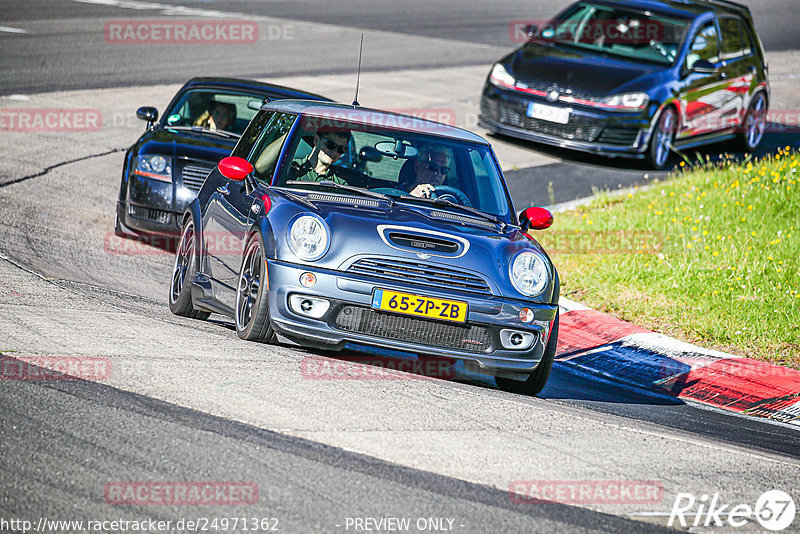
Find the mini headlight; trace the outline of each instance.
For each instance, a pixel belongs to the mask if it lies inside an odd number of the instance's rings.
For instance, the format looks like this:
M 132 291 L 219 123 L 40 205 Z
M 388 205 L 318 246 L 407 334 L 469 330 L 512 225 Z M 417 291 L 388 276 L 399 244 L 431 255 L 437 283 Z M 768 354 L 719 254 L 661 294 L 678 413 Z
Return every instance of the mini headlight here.
M 649 101 L 649 96 L 645 93 L 638 92 L 636 93 L 629 93 L 614 95 L 602 99 L 598 102 L 602 106 L 614 110 L 627 111 L 644 109 Z
M 539 253 L 531 251 L 525 251 L 518 254 L 514 259 L 511 265 L 510 274 L 512 283 L 519 292 L 528 296 L 536 296 L 542 293 L 547 285 L 548 279 L 548 271 L 545 258 Z
M 310 214 L 300 216 L 290 225 L 287 238 L 288 244 L 290 248 L 295 255 L 303 260 L 312 261 L 319 259 L 327 252 L 329 244 L 329 231 L 327 226 L 321 218 Z
M 493 67 L 489 77 L 490 81 L 496 85 L 498 85 L 510 88 L 515 88 L 516 81 L 513 77 L 500 63 L 496 63 Z

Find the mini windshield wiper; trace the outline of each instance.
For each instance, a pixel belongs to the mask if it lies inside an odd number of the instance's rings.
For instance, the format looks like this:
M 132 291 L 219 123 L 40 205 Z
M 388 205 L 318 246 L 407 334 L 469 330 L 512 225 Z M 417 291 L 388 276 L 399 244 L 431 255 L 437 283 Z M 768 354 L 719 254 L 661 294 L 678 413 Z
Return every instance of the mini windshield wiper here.
M 436 206 L 445 206 L 449 208 L 454 208 L 491 222 L 500 225 L 503 232 L 506 227 L 506 223 L 500 220 L 495 216 L 481 211 L 474 208 L 455 203 L 443 198 L 432 199 L 423 197 L 418 197 L 407 195 L 402 195 L 399 200 L 408 201 L 418 201 Z
M 363 188 L 338 183 L 328 180 L 324 180 L 317 182 L 311 181 L 291 180 L 286 182 L 287 185 L 312 185 L 329 187 L 361 195 L 366 197 L 378 199 L 387 202 L 392 206 L 394 205 L 394 200 L 385 194 L 373 192 Z
M 181 131 L 191 131 L 205 133 L 209 133 L 214 135 L 218 135 L 222 137 L 231 138 L 239 138 L 240 134 L 224 130 L 213 130 L 206 127 L 196 126 L 168 126 L 165 128 Z

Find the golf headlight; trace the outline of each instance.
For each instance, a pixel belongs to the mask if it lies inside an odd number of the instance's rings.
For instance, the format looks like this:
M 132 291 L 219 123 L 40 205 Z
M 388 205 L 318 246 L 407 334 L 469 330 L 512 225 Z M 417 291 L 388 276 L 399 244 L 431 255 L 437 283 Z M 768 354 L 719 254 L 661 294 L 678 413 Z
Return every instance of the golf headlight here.
M 644 109 L 647 105 L 649 101 L 647 93 L 637 92 L 635 93 L 629 93 L 614 95 L 600 99 L 598 104 L 602 107 L 612 110 L 627 111 Z
M 548 279 L 548 270 L 546 260 L 540 253 L 529 251 L 525 251 L 520 253 L 516 256 L 511 264 L 510 272 L 511 280 L 515 288 L 521 293 L 528 296 L 536 296 L 542 293 L 547 285 Z
M 308 214 L 300 216 L 289 226 L 287 239 L 289 247 L 297 257 L 307 261 L 313 261 L 319 259 L 327 252 L 330 241 L 330 233 L 328 227 L 322 219 L 316 216 Z
M 172 171 L 169 158 L 159 155 L 137 156 L 135 163 L 134 173 L 140 175 L 164 181 L 171 181 L 172 177 Z
M 504 66 L 497 62 L 493 67 L 489 79 L 493 84 L 514 89 L 516 81 L 506 69 Z

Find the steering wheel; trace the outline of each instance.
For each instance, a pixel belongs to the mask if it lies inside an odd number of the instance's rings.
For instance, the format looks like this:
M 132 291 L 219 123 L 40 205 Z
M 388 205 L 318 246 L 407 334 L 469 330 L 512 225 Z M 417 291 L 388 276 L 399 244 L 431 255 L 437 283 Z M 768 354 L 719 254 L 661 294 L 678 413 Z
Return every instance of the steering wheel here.
M 467 196 L 460 190 L 451 186 L 439 185 L 434 187 L 433 191 L 431 191 L 431 198 L 433 199 L 440 198 L 447 199 L 448 196 L 454 198 L 460 204 L 469 207 L 473 207 Z

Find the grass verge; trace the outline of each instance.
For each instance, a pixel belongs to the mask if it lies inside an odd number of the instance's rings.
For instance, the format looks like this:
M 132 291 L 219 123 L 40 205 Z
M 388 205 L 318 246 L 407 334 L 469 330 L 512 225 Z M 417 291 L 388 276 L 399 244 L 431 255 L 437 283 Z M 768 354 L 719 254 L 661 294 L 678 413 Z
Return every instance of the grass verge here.
M 556 216 L 554 227 L 534 235 L 550 254 L 560 273 L 563 295 L 630 322 L 691 342 L 764 361 L 800 369 L 800 164 L 797 153 L 789 153 L 787 149 L 760 161 L 706 163 L 691 169 L 684 165 L 669 180 L 622 196 L 601 195 L 589 205 Z

